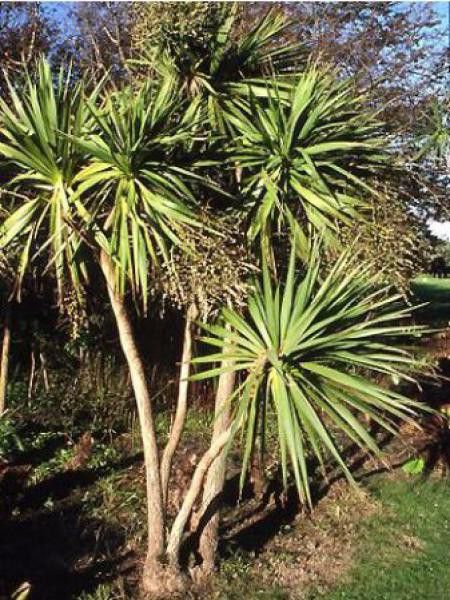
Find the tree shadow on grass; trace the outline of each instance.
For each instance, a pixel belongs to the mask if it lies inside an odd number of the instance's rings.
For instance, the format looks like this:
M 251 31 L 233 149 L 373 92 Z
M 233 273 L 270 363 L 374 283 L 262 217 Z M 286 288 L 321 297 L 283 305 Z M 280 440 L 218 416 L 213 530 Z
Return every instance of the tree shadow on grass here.
M 16 457 L 15 456 L 14 464 L 21 465 L 38 465 L 47 461 L 54 456 L 56 452 L 67 445 L 68 438 L 63 434 L 53 434 L 38 448 L 32 448 L 24 450 Z M 26 428 L 26 434 L 28 438 L 36 436 L 43 431 L 41 429 L 37 424 L 27 423 Z
M 142 454 L 136 454 L 101 468 L 95 469 L 83 469 L 69 470 L 57 473 L 32 486 L 28 487 L 22 494 L 17 503 L 18 508 L 22 510 L 29 509 L 39 508 L 46 499 L 50 497 L 56 501 L 63 500 L 69 496 L 75 491 L 91 486 L 97 481 L 108 474 L 115 471 L 119 471 L 133 465 L 142 460 Z
M 31 584 L 32 600 L 58 600 L 74 598 L 82 591 L 93 590 L 100 583 L 117 577 L 118 572 L 123 572 L 130 567 L 130 553 L 124 550 L 126 541 L 121 530 L 110 525 L 102 520 L 84 518 L 80 502 L 75 502 L 63 508 L 59 507 L 53 510 L 43 509 L 27 518 L 12 519 L 2 526 L 2 540 L 0 544 L 0 579 L 8 598 L 17 586 L 26 581 Z
M 292 524 L 300 513 L 308 514 L 308 508 L 300 502 L 297 490 L 293 484 L 285 491 L 283 487 L 281 473 L 277 472 L 266 485 L 263 494 L 257 498 L 252 487 L 248 482 L 243 491 L 240 512 L 221 525 L 219 553 L 224 559 L 232 553 L 242 551 L 257 554 L 264 550 L 265 546 L 285 527 Z M 200 522 L 196 532 L 186 540 L 183 550 L 184 561 L 186 562 L 190 552 L 197 553 L 198 539 L 202 530 L 219 505 L 231 510 L 235 508 L 239 500 L 239 472 L 227 480 L 223 494 L 213 499 Z M 317 479 L 311 483 L 311 494 L 313 506 L 326 496 L 333 485 L 344 477 L 341 471 L 334 469 L 326 481 Z M 357 445 L 351 444 L 343 453 L 345 461 L 353 473 L 357 474 L 367 459 L 367 454 L 361 451 Z M 385 448 L 392 439 L 391 433 L 380 437 L 378 441 L 380 447 Z M 317 464 L 311 460 L 310 468 L 312 473 L 317 468 Z
M 8 514 L 3 516 L 0 541 L 0 598 L 10 598 L 13 591 L 25 580 L 31 584 L 31 600 L 68 600 L 76 597 L 82 592 L 92 591 L 101 583 L 106 583 L 121 574 L 125 575 L 134 569 L 135 559 L 131 551 L 127 550 L 127 541 L 124 529 L 103 519 L 88 517 L 83 501 L 84 491 L 110 470 L 125 468 L 141 459 L 137 454 L 106 468 L 58 473 L 33 486 L 23 489 Z

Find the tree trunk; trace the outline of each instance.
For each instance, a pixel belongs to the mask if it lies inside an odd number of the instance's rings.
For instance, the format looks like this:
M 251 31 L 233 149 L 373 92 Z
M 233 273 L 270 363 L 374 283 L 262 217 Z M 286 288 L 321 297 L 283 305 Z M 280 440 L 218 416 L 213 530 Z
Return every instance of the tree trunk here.
M 198 570 L 199 578 L 207 576 L 214 571 L 219 529 L 221 497 L 225 483 L 226 471 L 226 452 L 224 448 L 217 457 L 209 469 L 204 488 L 199 524 L 200 535 L 199 544 L 199 552 L 202 562 Z M 231 407 L 228 401 L 234 389 L 235 381 L 235 372 L 227 372 L 220 375 L 215 402 L 215 418 L 211 445 L 213 445 L 228 428 L 230 423 L 230 415 Z M 223 361 L 222 368 L 232 367 L 232 361 Z
M 107 284 L 109 297 L 116 321 L 121 345 L 129 368 L 132 385 L 135 396 L 143 444 L 147 497 L 148 539 L 147 554 L 143 571 L 142 584 L 145 592 L 158 596 L 164 590 L 169 593 L 178 587 L 178 581 L 174 583 L 172 590 L 168 589 L 171 585 L 162 562 L 165 547 L 165 527 L 159 464 L 159 457 L 150 396 L 147 384 L 143 362 L 138 349 L 123 297 L 116 291 L 114 266 L 111 259 L 105 252 L 101 251 L 100 264 Z
M 195 304 L 193 303 L 187 308 L 180 372 L 178 396 L 175 418 L 171 429 L 169 439 L 163 453 L 161 464 L 161 480 L 164 511 L 167 507 L 168 487 L 172 462 L 174 454 L 179 445 L 185 422 L 188 405 L 188 395 L 190 364 L 192 357 L 192 323 L 197 316 L 198 312 Z
M 200 494 L 205 475 L 212 466 L 213 462 L 224 449 L 231 437 L 233 432 L 231 425 L 213 440 L 210 447 L 204 454 L 198 464 L 193 475 L 190 486 L 186 494 L 182 505 L 174 521 L 169 537 L 167 549 L 167 555 L 171 565 L 177 568 L 178 564 L 179 552 L 185 527 L 197 499 Z
M 46 366 L 46 362 L 44 354 L 40 351 L 39 356 L 40 362 L 42 370 L 44 386 L 45 391 L 48 393 L 50 388 L 49 383 L 48 374 Z
M 6 408 L 6 398 L 8 378 L 9 357 L 10 351 L 11 329 L 11 304 L 8 302 L 5 309 L 4 326 L 2 349 L 0 364 L 0 416 L 3 414 Z

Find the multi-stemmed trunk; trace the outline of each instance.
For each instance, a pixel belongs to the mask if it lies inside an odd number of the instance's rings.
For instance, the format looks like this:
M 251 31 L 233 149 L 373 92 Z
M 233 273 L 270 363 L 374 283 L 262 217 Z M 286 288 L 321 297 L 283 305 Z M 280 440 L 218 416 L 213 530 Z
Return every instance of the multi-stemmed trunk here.
M 0 417 L 6 409 L 6 399 L 8 379 L 9 356 L 10 352 L 11 330 L 11 304 L 9 301 L 5 308 L 4 320 L 3 337 L 0 364 Z
M 200 578 L 209 576 L 214 571 L 219 534 L 220 509 L 226 474 L 226 452 L 224 447 L 211 466 L 207 475 L 203 493 L 202 504 L 198 526 L 200 531 L 199 544 L 199 552 L 202 561 L 198 571 Z M 229 427 L 231 408 L 229 400 L 233 392 L 235 383 L 235 372 L 225 372 L 220 375 L 215 400 L 215 418 L 211 445 L 215 444 Z M 221 366 L 226 370 L 232 366 L 232 360 L 224 360 Z
M 234 374 L 229 374 L 220 378 L 216 401 L 216 415 L 213 434 L 210 446 L 201 458 L 196 468 L 180 509 L 174 520 L 167 542 L 167 558 L 169 563 L 175 571 L 179 569 L 179 554 L 184 532 L 195 503 L 202 491 L 205 478 L 207 488 L 215 495 L 223 489 L 225 477 L 225 447 L 232 435 L 232 426 L 230 422 L 229 409 L 226 401 L 231 394 L 234 386 Z M 160 468 L 164 507 L 167 511 L 168 486 L 172 461 L 175 452 L 178 447 L 184 427 L 188 406 L 188 381 L 192 356 L 192 325 L 198 313 L 197 306 L 193 303 L 187 308 L 183 343 L 182 358 L 180 367 L 179 390 L 176 411 L 168 442 L 163 453 Z M 208 525 L 206 531 L 208 535 L 208 543 L 203 546 L 204 551 L 210 550 L 213 561 L 217 544 L 218 522 L 215 517 Z
M 194 305 L 187 310 L 177 409 L 169 440 L 160 465 L 152 405 L 144 368 L 124 299 L 117 289 L 114 265 L 111 259 L 105 252 L 101 252 L 100 265 L 107 284 L 110 301 L 117 325 L 121 345 L 128 365 L 137 406 L 143 444 L 147 495 L 148 540 L 147 553 L 143 569 L 142 584 L 143 590 L 152 597 L 171 597 L 186 589 L 186 579 L 181 574 L 179 566 L 179 554 L 184 532 L 194 505 L 202 491 L 205 478 L 206 482 L 203 505 L 212 492 L 213 497 L 222 492 L 225 475 L 225 458 L 224 449 L 232 434 L 227 401 L 234 387 L 234 374 L 220 377 L 216 400 L 216 418 L 211 445 L 199 461 L 179 512 L 176 516 L 166 543 L 166 505 L 171 462 L 180 439 L 186 415 L 189 368 L 189 363 L 192 351 L 192 322 L 197 314 Z M 218 521 L 214 518 L 205 529 L 208 536 L 202 546 L 206 557 L 209 550 L 213 561 L 217 542 Z

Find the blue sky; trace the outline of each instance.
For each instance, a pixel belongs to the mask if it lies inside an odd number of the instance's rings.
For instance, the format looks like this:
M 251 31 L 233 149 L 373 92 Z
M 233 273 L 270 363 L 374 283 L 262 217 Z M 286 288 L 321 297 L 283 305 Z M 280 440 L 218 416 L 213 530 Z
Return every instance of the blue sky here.
M 447 2 L 432 2 L 436 10 L 440 15 L 444 22 L 444 24 L 448 23 L 448 7 L 449 3 Z
M 443 27 L 447 28 L 447 32 L 449 29 L 449 8 L 450 2 L 431 2 L 434 9 L 441 19 L 442 25 Z M 448 45 L 450 37 L 446 37 L 445 44 Z
M 67 1 L 60 2 L 46 1 L 44 0 L 42 3 L 44 11 L 48 16 L 49 18 L 57 20 L 60 27 L 66 32 L 70 30 L 71 22 L 67 15 L 75 2 Z M 410 2 L 400 0 L 399 4 L 403 5 L 414 4 L 431 4 L 440 18 L 442 27 L 449 29 L 449 6 L 450 2 L 437 1 L 427 2 Z M 443 43 L 444 47 L 449 45 L 449 36 L 436 36 L 436 42 L 439 46 Z

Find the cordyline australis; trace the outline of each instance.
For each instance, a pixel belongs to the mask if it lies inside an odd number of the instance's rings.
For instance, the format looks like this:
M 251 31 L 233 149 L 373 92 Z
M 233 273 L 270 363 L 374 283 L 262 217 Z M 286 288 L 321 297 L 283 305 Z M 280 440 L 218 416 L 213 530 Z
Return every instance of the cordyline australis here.
M 7 175 L 10 195 L 2 207 L 8 215 L 0 224 L 0 249 L 19 248 L 18 290 L 26 271 L 35 264 L 54 277 L 60 302 L 65 288 L 79 290 L 94 273 L 101 272 L 131 376 L 143 441 L 147 496 L 148 544 L 142 580 L 146 593 L 169 596 L 186 588 L 186 578 L 179 567 L 179 550 L 192 509 L 203 491 L 200 512 L 204 513 L 224 487 L 226 451 L 238 429 L 244 431 L 243 479 L 259 433 L 271 411 L 276 415 L 282 471 L 286 485 L 289 465 L 303 501 L 310 502 L 307 456 L 312 452 L 321 464 L 330 456 L 350 475 L 333 437 L 336 427 L 364 448 L 376 453 L 376 444 L 354 415 L 361 410 L 386 429 L 394 430 L 396 419 L 410 418 L 419 406 L 399 394 L 383 389 L 357 374 L 360 368 L 407 378 L 412 359 L 396 342 L 406 331 L 392 322 L 408 316 L 383 290 L 377 290 L 364 265 L 356 265 L 345 253 L 326 277 L 320 277 L 320 246 L 315 246 L 302 279 L 296 276 L 295 253 L 306 256 L 312 230 L 319 230 L 330 241 L 337 222 L 359 217 L 359 193 L 374 193 L 365 180 L 386 164 L 380 125 L 347 85 L 338 83 L 312 66 L 300 75 L 283 78 L 282 53 L 273 50 L 281 75 L 265 79 L 254 70 L 259 61 L 271 63 L 269 49 L 284 27 L 278 17 L 266 16 L 237 48 L 229 42 L 232 20 L 227 16 L 218 31 L 213 60 L 202 63 L 204 70 L 195 98 L 173 69 L 161 69 L 165 75 L 138 88 L 109 93 L 101 85 L 88 94 L 82 82 L 74 83 L 69 72 L 54 76 L 45 60 L 40 62 L 34 81 L 28 74 L 20 92 L 10 85 L 10 103 L 0 100 L 0 167 Z M 171 463 L 183 431 L 187 408 L 189 367 L 192 350 L 192 324 L 197 317 L 195 298 L 187 307 L 177 409 L 166 448 L 160 454 L 149 387 L 126 300 L 128 292 L 146 309 L 152 280 L 170 259 L 171 250 L 192 251 L 184 245 L 185 231 L 203 227 L 200 210 L 205 184 L 228 200 L 232 214 L 247 221 L 249 242 L 263 240 L 262 278 L 242 308 L 223 308 L 223 323 L 204 327 L 210 332 L 205 341 L 220 349 L 214 354 L 194 360 L 221 364 L 195 378 L 219 376 L 212 443 L 199 461 L 179 512 L 168 528 L 167 501 Z M 293 250 L 284 284 L 272 279 L 269 268 L 277 265 L 273 242 L 281 229 L 290 234 Z M 217 510 L 199 537 L 204 572 L 212 570 L 217 538 Z M 232 48 L 243 62 L 238 85 L 231 85 L 228 66 Z M 214 185 L 208 175 L 226 170 Z M 240 372 L 240 385 L 235 391 L 235 373 Z M 292 47 L 285 57 L 292 69 Z M 207 178 L 196 169 L 208 169 Z M 246 66 L 254 79 L 245 77 Z

